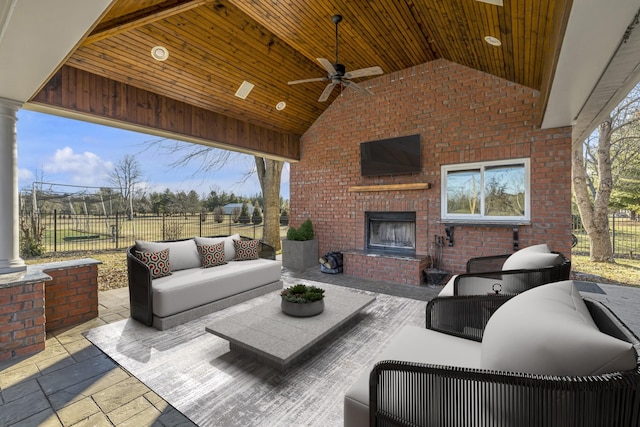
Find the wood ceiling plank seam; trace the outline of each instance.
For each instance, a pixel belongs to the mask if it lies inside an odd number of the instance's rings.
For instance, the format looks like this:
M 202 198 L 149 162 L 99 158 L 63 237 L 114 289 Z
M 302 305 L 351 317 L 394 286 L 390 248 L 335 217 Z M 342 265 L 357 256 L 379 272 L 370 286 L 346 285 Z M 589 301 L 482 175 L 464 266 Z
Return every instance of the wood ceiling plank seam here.
M 442 16 L 435 7 L 427 2 L 423 3 L 416 3 L 416 8 L 419 12 L 421 17 L 428 27 L 431 28 L 431 35 L 434 39 L 434 43 L 439 47 L 440 54 L 442 58 L 452 61 L 454 61 L 454 51 L 451 46 L 451 40 L 448 39 L 444 29 L 448 26 L 448 22 L 444 22 L 445 17 Z
M 548 52 L 551 52 L 555 48 L 552 44 L 552 39 L 554 32 L 555 25 L 554 18 L 556 15 L 556 9 L 555 9 L 557 2 L 547 1 L 546 2 L 545 24 L 543 42 L 539 54 L 539 61 L 537 73 L 537 79 L 534 89 L 541 90 L 543 84 L 545 68 L 547 66 Z
M 483 41 L 484 34 L 489 30 L 486 15 L 484 12 L 489 5 L 475 1 L 470 2 L 462 2 L 463 15 L 466 19 L 466 26 L 469 37 L 468 46 L 474 54 L 475 63 L 473 67 L 483 72 L 490 73 L 496 73 L 491 58 L 493 53 Z
M 291 51 L 282 53 L 277 49 L 272 49 L 273 55 L 277 56 L 270 62 L 262 62 L 249 66 L 251 67 L 242 71 L 248 74 L 260 69 L 262 73 L 266 77 L 266 73 L 273 75 L 281 73 L 281 69 L 274 68 L 274 64 L 280 64 L 284 69 L 295 68 L 301 68 L 302 61 L 306 61 L 306 57 L 300 55 L 285 42 L 280 39 L 275 35 L 271 34 L 270 40 L 274 37 L 278 42 L 279 49 L 290 49 Z M 238 38 L 243 43 L 236 46 L 240 51 L 245 52 L 248 58 L 255 60 L 256 56 L 249 52 L 249 50 L 254 51 L 256 50 L 254 42 Z M 264 41 L 248 34 L 249 37 L 262 47 L 264 45 Z M 318 68 L 315 64 L 309 63 L 309 73 Z M 224 50 L 219 49 L 221 59 L 225 57 L 229 53 Z M 219 21 L 212 21 L 205 17 L 205 19 L 213 25 L 217 25 Z M 211 44 L 200 44 L 203 48 L 211 49 Z M 191 40 L 199 40 L 196 33 L 193 35 L 197 38 L 191 38 Z M 290 75 L 292 80 L 297 76 Z M 161 31 L 167 31 L 165 28 Z M 323 76 L 320 73 L 318 77 Z M 283 81 L 282 79 L 277 81 Z
M 325 16 L 308 7 L 296 7 L 294 3 L 286 4 L 284 10 L 290 13 L 277 13 L 272 9 L 265 9 L 265 3 L 258 4 L 252 3 L 253 9 L 248 2 L 241 0 L 239 2 L 231 0 L 239 9 L 246 13 L 266 28 L 278 35 L 278 28 L 286 28 L 286 26 L 293 28 L 297 28 L 305 25 L 304 22 L 310 22 L 314 24 L 314 31 L 297 31 L 297 39 L 299 42 L 294 43 L 288 37 L 284 42 L 288 44 L 295 50 L 299 52 L 320 70 L 324 71 L 320 64 L 317 63 L 316 59 L 322 51 L 326 51 L 333 52 L 333 31 L 327 31 L 327 37 L 319 36 L 327 30 L 324 26 L 318 27 L 317 23 L 324 22 Z M 270 17 L 275 15 L 282 18 L 282 24 L 274 29 Z M 300 17 L 302 14 L 307 14 L 308 18 L 303 19 L 299 22 L 296 22 L 296 17 Z M 262 14 L 257 13 L 257 9 L 264 10 Z M 329 40 L 332 43 L 326 43 L 325 40 Z M 330 59 L 334 58 L 332 53 Z M 290 16 L 292 19 L 285 19 Z M 305 34 L 310 34 L 306 38 Z M 311 15 L 312 12 L 317 15 Z
M 431 48 L 426 38 L 423 34 L 412 12 L 409 8 L 406 2 L 401 2 L 395 1 L 391 3 L 397 10 L 406 26 L 404 32 L 410 35 L 415 41 L 414 43 L 410 43 L 409 47 L 414 59 L 413 60 L 413 64 L 420 63 L 424 63 L 434 59 L 432 55 Z
M 525 66 L 526 33 L 525 23 L 526 15 L 526 2 L 515 2 L 516 8 L 514 17 L 516 20 L 516 30 L 518 45 L 516 50 L 517 54 L 516 59 L 517 83 L 523 84 L 526 71 Z
M 346 3 L 340 11 L 343 15 L 343 21 L 340 25 L 339 35 L 340 55 L 340 62 L 347 67 L 347 71 L 377 65 L 382 67 L 384 71 L 388 73 L 390 69 L 395 71 L 399 64 L 404 63 L 396 50 L 389 49 L 387 43 L 392 36 L 382 33 L 383 23 L 379 19 L 379 13 L 373 11 L 371 7 L 358 12 L 353 4 Z M 375 64 L 366 64 L 357 60 L 365 55 L 360 52 L 370 52 L 378 59 Z M 329 19 L 328 24 L 333 24 Z M 384 33 L 388 33 L 387 28 Z
M 514 64 L 514 55 L 513 34 L 512 23 L 509 18 L 511 15 L 511 6 L 513 2 L 507 1 L 504 4 L 500 13 L 498 13 L 498 17 L 503 39 L 503 53 L 505 65 L 505 74 L 507 79 L 514 82 L 516 79 Z
M 422 35 L 429 48 L 429 52 L 428 56 L 432 59 L 429 60 L 434 60 L 442 57 L 442 53 L 440 51 L 439 46 L 435 44 L 434 39 L 431 33 L 431 29 L 424 20 L 421 15 L 419 9 L 415 4 L 414 0 L 404 0 L 406 6 L 408 10 L 411 14 L 415 22 L 418 29 Z
M 493 69 L 499 70 L 498 76 L 506 79 L 508 74 L 507 73 L 506 65 L 507 61 L 504 55 L 504 50 L 506 45 L 504 40 L 505 36 L 502 31 L 500 24 L 499 16 L 502 9 L 502 7 L 487 4 L 485 9 L 486 13 L 487 28 L 491 29 L 491 34 L 487 34 L 498 38 L 502 42 L 501 46 L 495 47 L 488 44 L 481 38 L 481 42 L 485 48 L 489 47 L 491 52 L 491 57 L 493 61 Z
M 537 42 L 540 30 L 539 27 L 539 23 L 540 5 L 542 0 L 531 3 L 527 6 L 530 8 L 527 15 L 529 23 L 529 28 L 527 32 L 529 39 L 528 61 L 526 66 L 527 72 L 525 82 L 525 86 L 530 87 L 534 86 L 535 79 L 536 55 L 538 47 Z
M 467 25 L 461 16 L 464 15 L 464 11 L 463 6 L 456 1 L 452 1 L 447 3 L 449 10 L 450 39 L 459 42 L 454 44 L 457 55 L 457 60 L 453 61 L 468 67 L 476 66 L 477 62 L 475 52 L 468 48 L 471 44 L 466 29 Z
M 540 86 L 542 72 L 544 64 L 545 54 L 546 50 L 549 48 L 547 40 L 551 27 L 549 21 L 553 12 L 549 10 L 549 0 L 543 0 L 539 6 L 538 29 L 538 35 L 536 43 L 536 50 L 534 66 L 534 73 L 530 88 L 539 88 Z

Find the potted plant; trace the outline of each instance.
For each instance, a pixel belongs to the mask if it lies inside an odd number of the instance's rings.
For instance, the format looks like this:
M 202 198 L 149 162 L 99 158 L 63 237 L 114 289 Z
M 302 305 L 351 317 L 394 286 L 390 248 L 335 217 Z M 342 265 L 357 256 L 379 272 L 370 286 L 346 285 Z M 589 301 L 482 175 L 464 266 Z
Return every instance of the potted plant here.
M 281 308 L 284 313 L 291 316 L 300 317 L 307 317 L 314 316 L 320 313 L 324 310 L 324 290 L 314 286 L 309 286 L 302 284 L 297 284 L 281 291 Z
M 319 254 L 319 249 L 318 240 L 314 239 L 314 233 L 311 220 L 308 219 L 298 227 L 300 228 L 290 227 L 287 233 L 287 238 L 282 240 L 282 261 L 284 267 L 298 270 L 302 270 L 317 265 Z

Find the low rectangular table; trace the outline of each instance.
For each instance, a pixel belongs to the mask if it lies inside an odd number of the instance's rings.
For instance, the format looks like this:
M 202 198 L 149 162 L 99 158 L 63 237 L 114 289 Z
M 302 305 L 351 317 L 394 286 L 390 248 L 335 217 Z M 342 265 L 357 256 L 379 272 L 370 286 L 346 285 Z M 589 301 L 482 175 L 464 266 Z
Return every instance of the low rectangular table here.
M 279 295 L 273 297 L 273 301 L 267 302 L 243 312 L 215 321 L 204 329 L 209 332 L 229 341 L 231 350 L 245 355 L 249 355 L 268 365 L 284 371 L 294 364 L 318 343 L 329 337 L 350 321 L 356 319 L 360 311 L 375 301 L 376 297 L 354 291 L 332 288 L 325 291 L 325 308 L 323 312 L 315 316 L 303 318 L 289 316 L 283 313 L 280 308 L 281 299 Z

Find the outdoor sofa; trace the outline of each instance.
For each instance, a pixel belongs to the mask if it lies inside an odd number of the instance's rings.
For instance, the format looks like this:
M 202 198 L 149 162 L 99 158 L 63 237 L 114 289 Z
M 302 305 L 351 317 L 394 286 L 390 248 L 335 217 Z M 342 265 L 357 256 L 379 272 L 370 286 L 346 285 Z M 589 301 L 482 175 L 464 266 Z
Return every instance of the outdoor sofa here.
M 521 249 L 513 253 L 472 258 L 467 261 L 466 273 L 453 276 L 440 292 L 438 296 L 471 295 L 479 295 L 491 293 L 517 294 L 540 285 L 569 279 L 571 270 L 571 262 L 563 254 L 549 250 L 548 244 L 538 244 Z
M 149 326 L 164 330 L 250 299 L 282 288 L 280 263 L 276 261 L 274 248 L 266 243 L 236 234 L 231 236 L 199 237 L 175 241 L 156 242 L 136 241 L 136 245 L 126 249 L 131 317 Z
M 350 426 L 537 426 L 640 426 L 640 372 L 638 356 L 640 345 L 637 337 L 606 307 L 598 302 L 582 298 L 572 280 L 542 285 L 515 296 L 492 295 L 437 298 L 427 303 L 426 328 L 406 326 L 399 331 L 346 393 L 344 399 L 344 426 Z M 467 327 L 468 313 L 481 314 L 480 328 Z M 460 319 L 456 325 L 451 323 L 451 317 Z

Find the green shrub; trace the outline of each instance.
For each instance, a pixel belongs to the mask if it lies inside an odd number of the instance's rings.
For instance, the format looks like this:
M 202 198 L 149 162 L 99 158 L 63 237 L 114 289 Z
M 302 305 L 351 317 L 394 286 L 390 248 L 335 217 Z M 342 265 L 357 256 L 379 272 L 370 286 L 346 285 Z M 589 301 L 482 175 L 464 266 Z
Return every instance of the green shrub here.
M 302 223 L 298 229 L 294 228 L 295 227 L 290 227 L 287 233 L 287 239 L 292 240 L 300 241 L 313 240 L 314 234 L 312 223 L 310 219 L 308 219 L 303 223 Z
M 281 296 L 283 300 L 290 302 L 297 303 L 308 303 L 324 299 L 324 290 L 320 288 L 313 286 L 307 286 L 303 284 L 297 284 L 285 289 L 281 292 Z

